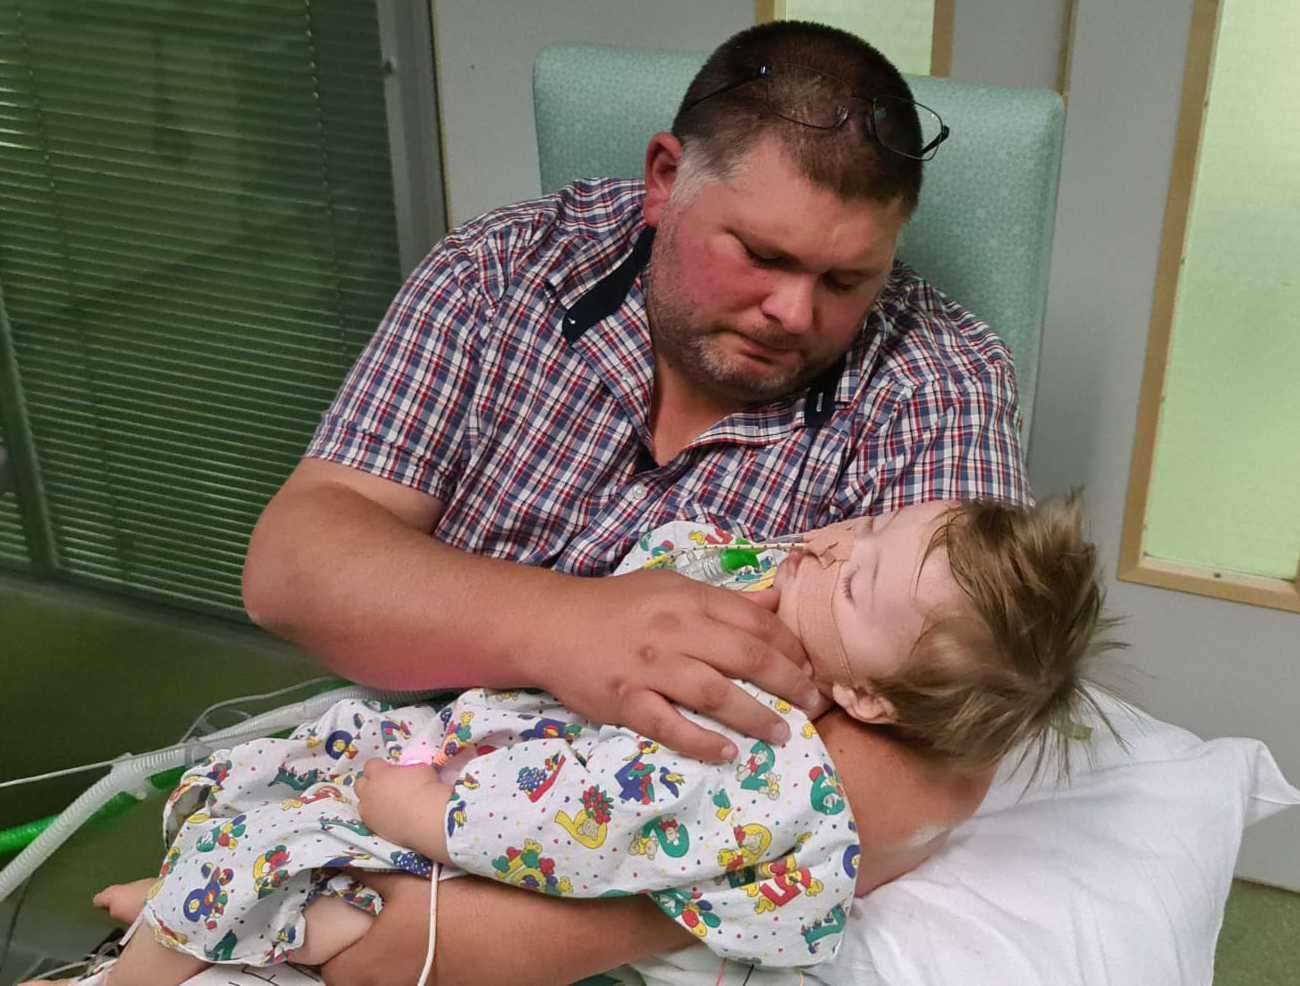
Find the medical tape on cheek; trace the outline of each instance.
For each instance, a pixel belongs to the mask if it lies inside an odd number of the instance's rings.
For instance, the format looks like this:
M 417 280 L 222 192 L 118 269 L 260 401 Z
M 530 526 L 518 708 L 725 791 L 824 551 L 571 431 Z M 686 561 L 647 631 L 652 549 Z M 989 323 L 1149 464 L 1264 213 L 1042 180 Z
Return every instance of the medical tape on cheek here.
M 805 578 L 807 600 L 801 599 L 799 609 L 800 633 L 806 648 L 812 653 L 836 662 L 843 670 L 847 684 L 854 684 L 855 680 L 835 613 L 834 602 L 842 567 L 851 554 L 854 539 L 853 522 L 845 522 L 820 530 L 801 546 L 809 557 L 802 564 L 815 566 Z

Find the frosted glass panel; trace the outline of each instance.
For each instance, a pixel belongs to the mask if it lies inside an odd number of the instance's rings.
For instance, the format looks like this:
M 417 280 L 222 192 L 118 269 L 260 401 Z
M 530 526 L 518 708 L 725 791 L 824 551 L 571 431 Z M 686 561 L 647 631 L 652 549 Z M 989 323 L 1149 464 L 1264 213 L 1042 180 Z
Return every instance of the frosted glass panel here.
M 930 75 L 934 16 L 934 0 L 809 0 L 786 0 L 784 14 L 785 18 L 821 22 L 852 32 L 867 40 L 884 54 L 905 74 Z
M 1294 47 L 1300 35 L 1300 6 L 1293 0 L 1227 0 L 1222 12 L 1184 250 L 1147 513 L 1144 553 L 1161 560 L 1288 580 L 1296 577 L 1300 548 L 1300 278 L 1300 132 L 1294 121 L 1300 78 Z

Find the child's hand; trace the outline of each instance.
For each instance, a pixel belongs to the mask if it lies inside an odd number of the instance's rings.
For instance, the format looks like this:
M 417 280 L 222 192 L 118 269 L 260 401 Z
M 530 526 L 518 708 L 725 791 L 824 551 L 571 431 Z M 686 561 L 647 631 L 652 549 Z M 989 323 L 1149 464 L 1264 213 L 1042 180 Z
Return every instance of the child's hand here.
M 379 759 L 371 759 L 364 764 L 362 772 L 354 784 L 362 820 L 371 831 L 383 838 L 442 863 L 448 863 L 445 832 L 445 818 L 451 787 L 438 779 L 435 769 L 428 766 L 395 766 Z

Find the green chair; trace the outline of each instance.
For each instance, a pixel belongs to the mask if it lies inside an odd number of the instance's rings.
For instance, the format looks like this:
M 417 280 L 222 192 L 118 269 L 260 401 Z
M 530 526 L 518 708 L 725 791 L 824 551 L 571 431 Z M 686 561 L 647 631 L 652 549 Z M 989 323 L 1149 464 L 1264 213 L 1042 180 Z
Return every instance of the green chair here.
M 926 169 L 920 207 L 904 235 L 899 255 L 948 295 L 988 323 L 1009 345 L 1015 356 L 1027 437 L 1035 390 L 1040 337 L 1044 316 L 1064 122 L 1064 105 L 1056 92 L 1000 89 L 926 77 L 908 77 L 916 99 L 937 111 L 953 132 Z M 624 49 L 590 46 L 564 46 L 545 49 L 535 62 L 533 87 L 542 190 L 549 193 L 579 177 L 640 177 L 648 137 L 668 128 L 679 102 L 706 53 Z

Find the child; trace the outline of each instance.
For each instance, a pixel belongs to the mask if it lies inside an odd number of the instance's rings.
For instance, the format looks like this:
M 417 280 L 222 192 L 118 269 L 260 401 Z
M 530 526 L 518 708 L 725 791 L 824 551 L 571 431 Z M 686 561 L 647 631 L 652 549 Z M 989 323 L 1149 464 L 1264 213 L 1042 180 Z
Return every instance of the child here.
M 855 889 L 865 893 L 863 861 L 880 847 L 862 846 L 831 759 L 811 722 L 797 710 L 746 684 L 787 719 L 792 739 L 779 749 L 732 734 L 743 756 L 738 764 L 712 766 L 677 756 L 628 730 L 586 722 L 543 693 L 467 692 L 440 713 L 426 706 L 389 709 L 349 701 L 287 739 L 252 742 L 191 769 L 167 804 L 167 824 L 174 841 L 146 903 L 142 885 L 112 888 L 96 900 L 128 918 L 142 903 L 155 938 L 136 936 L 110 975 L 110 986 L 181 982 L 211 962 L 324 962 L 360 937 L 382 904 L 353 874 L 369 869 L 404 869 L 427 877 L 433 860 L 539 892 L 590 897 L 646 891 L 667 914 L 725 958 L 765 965 L 811 965 L 834 955 Z M 925 504 L 816 531 L 776 567 L 774 552 L 753 553 L 748 569 L 733 577 L 714 565 L 715 581 L 764 583 L 775 572 L 780 618 L 801 637 L 818 684 L 848 715 L 941 764 L 983 770 L 1025 741 L 1037 740 L 1040 756 L 1083 695 L 1080 668 L 1103 621 L 1094 550 L 1082 537 L 1080 508 L 1073 500 L 1020 508 L 995 503 Z M 622 567 L 689 563 L 697 553 L 652 534 Z M 434 769 L 393 765 L 410 758 L 433 761 Z M 696 525 L 687 536 L 728 539 Z

